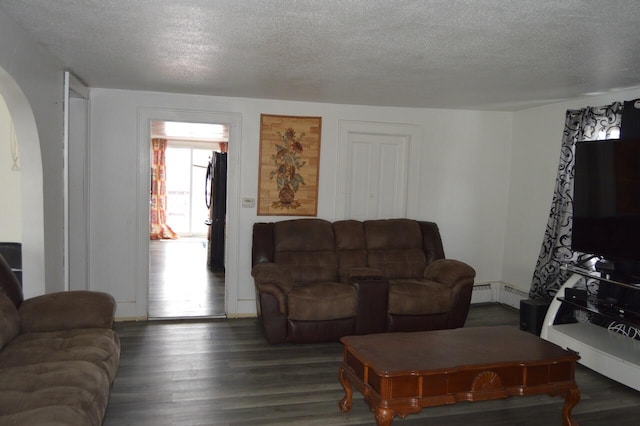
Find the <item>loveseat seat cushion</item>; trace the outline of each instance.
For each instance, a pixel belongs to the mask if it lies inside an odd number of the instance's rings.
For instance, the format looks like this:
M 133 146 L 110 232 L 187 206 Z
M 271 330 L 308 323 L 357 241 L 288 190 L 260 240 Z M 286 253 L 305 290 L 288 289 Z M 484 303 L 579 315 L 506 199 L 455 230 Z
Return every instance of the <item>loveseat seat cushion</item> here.
M 451 290 L 447 287 L 433 281 L 416 279 L 398 279 L 389 281 L 389 304 L 388 311 L 390 314 L 413 315 L 420 315 L 446 313 L 451 309 Z
M 17 309 L 11 300 L 4 294 L 0 292 L 0 351 L 7 344 L 13 340 L 20 332 L 20 320 Z
M 50 362 L 69 362 L 82 361 L 91 363 L 104 370 L 110 384 L 113 380 L 118 368 L 120 349 L 120 343 L 117 335 L 112 329 L 75 329 L 54 332 L 32 333 L 21 334 L 7 345 L 0 353 L 0 369 L 40 364 Z
M 294 286 L 288 294 L 288 318 L 291 320 L 308 321 L 340 319 L 354 317 L 357 311 L 357 295 L 356 290 L 352 285 L 336 282 L 320 282 L 309 284 Z
M 61 424 L 78 426 L 87 425 L 100 425 L 108 402 L 110 386 L 109 378 L 103 369 L 90 362 L 84 361 L 63 361 L 59 362 L 50 362 L 0 369 L 0 425 L 52 425 Z

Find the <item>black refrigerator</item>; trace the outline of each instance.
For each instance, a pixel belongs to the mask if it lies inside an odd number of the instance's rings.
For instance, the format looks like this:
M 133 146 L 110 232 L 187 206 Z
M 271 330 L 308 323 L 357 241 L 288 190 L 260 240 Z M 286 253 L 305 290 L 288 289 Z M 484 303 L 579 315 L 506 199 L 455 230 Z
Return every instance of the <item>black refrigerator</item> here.
M 208 265 L 209 269 L 215 272 L 220 272 L 225 270 L 225 243 L 226 221 L 227 176 L 227 153 L 214 152 L 207 171 L 206 197 L 208 202 L 209 212 L 209 219 L 207 222 L 210 226 L 209 230 L 208 245 Z

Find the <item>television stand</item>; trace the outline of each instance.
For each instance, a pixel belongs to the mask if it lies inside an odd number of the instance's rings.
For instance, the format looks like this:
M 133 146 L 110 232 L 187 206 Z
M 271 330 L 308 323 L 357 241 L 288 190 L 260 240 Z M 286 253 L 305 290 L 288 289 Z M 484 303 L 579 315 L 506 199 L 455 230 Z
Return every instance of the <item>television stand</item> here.
M 550 305 L 545 318 L 541 333 L 542 338 L 569 350 L 576 352 L 581 356 L 579 363 L 595 371 L 636 390 L 640 391 L 640 341 L 609 330 L 603 326 L 586 322 L 573 322 L 563 323 L 563 311 L 579 310 L 601 318 L 619 322 L 640 329 L 640 320 L 634 316 L 608 309 L 603 309 L 593 302 L 579 303 L 573 302 L 564 298 L 564 292 L 566 288 L 573 288 L 580 279 L 587 278 L 605 282 L 609 285 L 618 285 L 628 287 L 640 291 L 637 286 L 611 280 L 600 276 L 600 274 L 570 265 L 564 265 L 565 270 L 573 273 L 569 279 L 561 286 Z

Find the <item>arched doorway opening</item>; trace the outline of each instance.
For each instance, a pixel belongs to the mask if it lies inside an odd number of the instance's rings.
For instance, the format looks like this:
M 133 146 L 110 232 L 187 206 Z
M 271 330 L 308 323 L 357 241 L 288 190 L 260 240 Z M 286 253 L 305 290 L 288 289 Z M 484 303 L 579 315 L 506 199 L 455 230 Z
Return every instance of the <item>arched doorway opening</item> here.
M 19 152 L 20 174 L 22 249 L 23 290 L 26 298 L 31 297 L 45 293 L 44 230 L 43 177 L 42 161 L 38 133 L 34 115 L 31 107 L 25 95 L 11 75 L 0 66 L 0 95 L 4 99 L 14 127 Z

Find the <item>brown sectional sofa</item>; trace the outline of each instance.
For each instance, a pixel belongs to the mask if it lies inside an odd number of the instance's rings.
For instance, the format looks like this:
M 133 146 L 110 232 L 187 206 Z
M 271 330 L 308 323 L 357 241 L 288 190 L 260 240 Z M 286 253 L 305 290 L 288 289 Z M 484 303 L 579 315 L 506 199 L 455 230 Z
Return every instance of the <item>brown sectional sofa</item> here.
M 109 398 L 110 389 L 118 367 L 120 354 L 120 340 L 112 329 L 115 307 L 115 300 L 105 293 L 82 291 L 49 294 L 24 300 L 19 283 L 4 259 L 0 255 L 0 425 L 101 425 Z
M 253 228 L 252 271 L 256 287 L 258 310 L 267 339 L 271 343 L 332 341 L 346 335 L 396 331 L 414 331 L 463 327 L 467 317 L 475 275 L 474 269 L 463 262 L 445 258 L 439 230 L 436 223 L 404 219 L 370 220 L 365 221 L 347 220 L 332 222 L 320 219 L 295 219 L 278 222 L 256 223 Z

